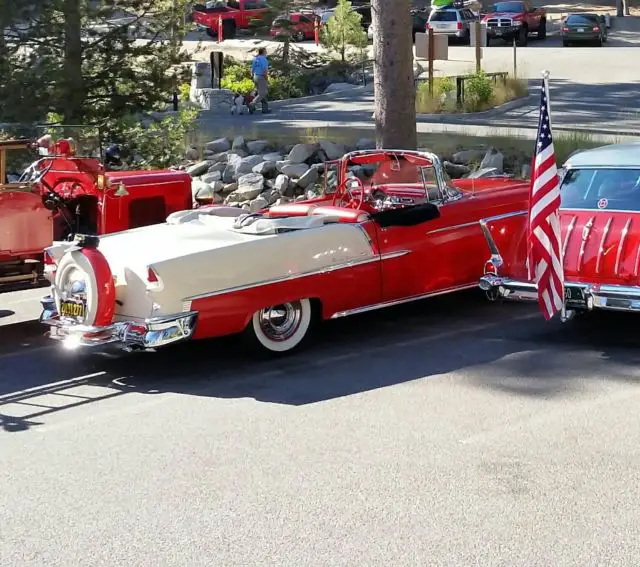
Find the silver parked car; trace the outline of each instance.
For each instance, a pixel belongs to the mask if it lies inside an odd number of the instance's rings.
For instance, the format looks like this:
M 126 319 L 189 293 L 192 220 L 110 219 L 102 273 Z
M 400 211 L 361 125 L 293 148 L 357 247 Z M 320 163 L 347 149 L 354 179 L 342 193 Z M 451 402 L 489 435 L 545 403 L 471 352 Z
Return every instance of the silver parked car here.
M 431 28 L 435 34 L 445 34 L 464 43 L 470 43 L 470 30 L 471 26 L 474 22 L 479 20 L 479 16 L 475 14 L 468 8 L 463 8 L 444 7 L 442 8 L 434 8 L 429 15 L 427 30 Z

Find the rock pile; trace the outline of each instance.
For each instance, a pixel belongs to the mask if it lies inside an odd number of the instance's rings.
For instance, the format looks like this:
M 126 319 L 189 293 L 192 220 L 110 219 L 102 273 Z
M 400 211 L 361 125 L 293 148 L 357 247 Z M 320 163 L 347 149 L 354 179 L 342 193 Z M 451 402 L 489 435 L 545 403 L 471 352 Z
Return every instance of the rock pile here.
M 324 162 L 341 158 L 347 150 L 343 145 L 324 140 L 314 143 L 301 143 L 284 147 L 278 147 L 265 140 L 246 141 L 241 135 L 231 140 L 224 138 L 216 139 L 206 144 L 203 153 L 204 159 L 186 167 L 193 180 L 192 189 L 194 201 L 220 203 L 240 207 L 252 213 L 270 205 L 311 198 L 322 190 Z M 357 145 L 358 150 L 375 147 L 374 141 L 362 139 Z M 187 153 L 187 159 L 193 160 L 201 154 L 197 149 L 191 148 Z
M 339 159 L 346 153 L 355 149 L 370 149 L 375 147 L 375 141 L 361 138 L 355 146 L 348 147 L 328 140 L 321 140 L 315 143 L 301 143 L 281 146 L 265 140 L 246 140 L 240 135 L 233 139 L 221 138 L 209 142 L 202 148 L 190 148 L 185 156 L 189 163 L 184 168 L 193 177 L 192 189 L 194 202 L 221 204 L 240 207 L 250 212 L 256 212 L 271 205 L 312 198 L 324 190 L 325 161 Z M 503 154 L 493 147 L 486 150 L 475 149 L 459 151 L 450 156 L 441 156 L 445 169 L 451 178 L 472 177 L 477 178 L 503 174 L 505 162 Z M 331 186 L 337 182 L 335 171 L 330 171 L 326 181 Z M 356 165 L 349 174 L 359 176 Z

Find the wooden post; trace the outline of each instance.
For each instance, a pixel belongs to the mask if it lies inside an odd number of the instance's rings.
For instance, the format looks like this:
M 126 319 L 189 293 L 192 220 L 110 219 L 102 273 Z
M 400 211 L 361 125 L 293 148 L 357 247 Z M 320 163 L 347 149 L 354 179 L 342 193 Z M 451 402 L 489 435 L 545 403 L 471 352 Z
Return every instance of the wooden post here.
M 480 72 L 481 68 L 481 25 L 479 21 L 474 21 L 475 31 L 475 46 L 476 68 L 476 72 Z
M 428 70 L 429 92 L 431 97 L 433 97 L 434 87 L 433 81 L 434 79 L 434 34 L 433 29 L 429 26 L 428 33 Z
M 517 47 L 516 40 L 514 37 L 513 42 L 513 78 L 516 79 L 517 77 Z

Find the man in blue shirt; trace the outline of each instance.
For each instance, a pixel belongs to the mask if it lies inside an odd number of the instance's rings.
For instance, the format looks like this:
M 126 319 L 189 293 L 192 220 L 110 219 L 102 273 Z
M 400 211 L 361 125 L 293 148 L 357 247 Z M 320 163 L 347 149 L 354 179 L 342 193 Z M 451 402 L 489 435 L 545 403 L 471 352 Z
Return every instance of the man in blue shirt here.
M 258 49 L 258 53 L 254 58 L 251 65 L 252 77 L 256 86 L 257 94 L 256 98 L 251 102 L 250 109 L 255 112 L 255 107 L 258 102 L 261 102 L 262 108 L 262 112 L 266 113 L 270 112 L 267 99 L 268 87 L 268 78 L 269 64 L 266 55 L 266 49 L 263 47 Z

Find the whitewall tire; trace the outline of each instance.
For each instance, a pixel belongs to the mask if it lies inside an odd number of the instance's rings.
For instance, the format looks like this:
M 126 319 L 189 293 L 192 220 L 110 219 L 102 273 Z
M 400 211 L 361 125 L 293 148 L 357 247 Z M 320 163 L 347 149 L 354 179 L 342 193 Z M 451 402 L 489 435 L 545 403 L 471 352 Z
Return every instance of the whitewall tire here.
M 313 312 L 311 303 L 307 298 L 292 302 L 268 307 L 255 312 L 248 326 L 247 331 L 254 343 L 271 353 L 285 353 L 297 347 L 307 335 L 311 325 Z

